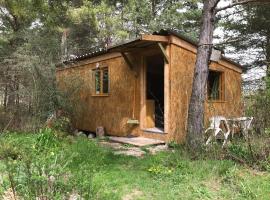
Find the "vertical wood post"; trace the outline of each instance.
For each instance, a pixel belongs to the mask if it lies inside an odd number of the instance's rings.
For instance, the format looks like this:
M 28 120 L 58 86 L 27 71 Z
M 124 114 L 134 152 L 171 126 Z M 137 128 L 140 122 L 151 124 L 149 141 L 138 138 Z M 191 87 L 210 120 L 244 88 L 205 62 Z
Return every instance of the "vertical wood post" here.
M 146 112 L 146 89 L 146 82 L 145 78 L 146 79 L 145 75 L 146 67 L 145 61 L 143 55 L 141 58 L 140 76 L 140 93 L 141 91 L 140 99 L 141 97 L 140 104 L 140 129 L 141 129 L 145 128 L 146 124 L 145 120 Z
M 167 45 L 165 51 L 166 51 L 166 55 L 169 55 L 168 58 L 168 62 L 164 62 L 164 132 L 167 133 L 170 131 L 169 122 L 170 104 L 170 66 L 171 60 L 169 60 L 170 56 L 170 45 L 171 44 Z

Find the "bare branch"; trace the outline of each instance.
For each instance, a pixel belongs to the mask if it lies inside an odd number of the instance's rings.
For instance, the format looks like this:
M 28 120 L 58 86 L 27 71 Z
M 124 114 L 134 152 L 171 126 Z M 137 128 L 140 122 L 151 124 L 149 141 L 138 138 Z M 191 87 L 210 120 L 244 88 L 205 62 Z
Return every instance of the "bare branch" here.
M 237 10 L 231 13 L 226 14 L 228 13 L 225 14 L 227 15 L 220 15 L 220 18 L 227 18 L 233 15 L 245 12 L 245 10 L 243 9 L 241 10 Z
M 218 8 L 216 8 L 216 13 L 221 11 L 223 10 L 227 10 L 225 9 L 231 8 L 238 5 L 242 5 L 250 3 L 265 3 L 263 2 L 268 3 L 270 3 L 270 1 L 268 0 L 244 0 L 240 1 L 236 1 L 235 3 L 232 3 L 226 6 Z
M 235 39 L 231 39 L 215 44 L 216 45 L 221 45 L 228 44 L 240 41 L 243 39 L 239 38 L 233 38 Z

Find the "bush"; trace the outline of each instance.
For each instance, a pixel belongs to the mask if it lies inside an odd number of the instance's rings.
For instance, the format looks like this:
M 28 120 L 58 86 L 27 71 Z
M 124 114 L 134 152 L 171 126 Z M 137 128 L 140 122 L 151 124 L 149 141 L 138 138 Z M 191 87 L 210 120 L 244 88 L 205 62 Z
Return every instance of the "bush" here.
M 70 133 L 72 130 L 71 122 L 69 118 L 64 116 L 62 116 L 58 118 L 53 122 L 52 127 L 54 129 L 58 131 L 64 132 L 66 133 Z
M 242 144 L 231 144 L 228 148 L 228 150 L 229 154 L 230 154 L 240 159 L 248 161 L 252 159 L 251 153 L 250 152 L 246 146 Z
M 270 120 L 269 116 L 270 110 L 270 78 L 269 78 L 265 80 L 266 88 L 263 90 L 258 91 L 257 93 L 246 98 L 246 106 L 247 114 L 254 117 L 255 119 L 253 125 L 254 125 L 255 133 L 262 134 L 267 132 L 267 131 L 270 127 Z
M 44 199 L 58 199 L 67 196 L 69 192 L 71 192 L 73 188 L 67 179 L 70 173 L 71 174 L 67 167 L 68 163 L 72 161 L 72 157 L 66 157 L 58 138 L 51 129 L 42 129 L 29 149 L 22 146 L 16 146 L 15 141 L 10 141 L 2 150 L 1 154 L 4 159 L 5 167 L 6 165 L 7 176 L 6 181 L 3 183 L 5 188 L 12 188 L 13 191 L 16 191 L 17 195 L 24 199 L 33 199 L 37 198 Z
M 46 128 L 41 130 L 36 134 L 19 134 L 13 133 L 7 134 L 0 139 L 0 145 L 4 144 L 0 149 L 0 159 L 2 159 L 5 166 L 6 175 L 3 182 L 0 185 L 4 190 L 11 188 L 15 191 L 17 196 L 23 199 L 69 199 L 71 194 L 75 194 L 80 197 L 86 199 L 93 199 L 94 191 L 92 180 L 93 174 L 99 171 L 111 161 L 112 153 L 98 146 L 96 143 L 85 138 L 73 138 L 59 137 L 57 132 L 52 129 Z

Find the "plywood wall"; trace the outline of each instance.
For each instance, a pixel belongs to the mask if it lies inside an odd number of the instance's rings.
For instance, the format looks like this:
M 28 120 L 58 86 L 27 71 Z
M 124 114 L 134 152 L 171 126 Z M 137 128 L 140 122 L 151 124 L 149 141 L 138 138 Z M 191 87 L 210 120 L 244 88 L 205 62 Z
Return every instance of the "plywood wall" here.
M 79 98 L 74 97 L 75 101 L 78 105 L 74 113 L 76 113 L 73 122 L 78 130 L 95 131 L 96 127 L 101 126 L 105 127 L 106 132 L 110 134 L 110 135 L 125 136 L 131 133 L 137 134 L 137 130 L 136 126 L 127 124 L 127 120 L 133 117 L 134 97 L 134 90 L 136 90 L 135 109 L 135 118 L 139 119 L 140 94 L 139 89 L 139 77 L 135 78 L 133 71 L 128 66 L 123 58 L 120 56 L 98 62 L 100 66 L 108 66 L 109 70 L 109 76 L 110 92 L 108 96 L 93 96 L 94 86 L 94 82 L 92 76 L 92 71 L 96 66 L 96 62 L 89 64 L 85 64 L 78 67 L 63 69 L 65 70 L 58 70 L 57 75 L 58 85 L 62 88 L 68 87 L 65 84 L 74 84 L 70 80 L 74 79 L 79 79 L 81 83 L 80 93 Z M 136 68 L 133 70 L 138 70 L 137 68 L 141 59 L 139 57 L 133 58 Z
M 95 131 L 96 127 L 103 126 L 108 134 L 118 136 L 137 135 L 169 141 L 184 142 L 186 135 L 188 109 L 192 86 L 193 75 L 196 57 L 196 49 L 188 43 L 178 40 L 174 37 L 171 41 L 174 42 L 166 49 L 170 59 L 168 66 L 166 64 L 166 91 L 165 104 L 168 104 L 166 112 L 166 134 L 148 133 L 144 132 L 139 126 L 128 125 L 127 120 L 133 118 L 140 120 L 140 123 L 143 123 L 142 117 L 146 106 L 141 104 L 144 97 L 143 84 L 143 56 L 152 53 L 159 52 L 157 46 L 148 50 L 129 54 L 138 76 L 136 77 L 121 55 L 113 56 L 106 54 L 98 58 L 93 58 L 76 63 L 78 67 L 71 67 L 57 71 L 57 78 L 59 87 L 63 90 L 72 91 L 67 85 L 75 86 L 80 85 L 79 90 L 73 95 L 76 108 L 73 121 L 76 127 L 81 130 L 91 131 Z M 205 105 L 205 124 L 207 127 L 209 117 L 216 115 L 222 115 L 228 117 L 232 117 L 241 116 L 242 112 L 241 95 L 241 77 L 240 70 L 235 70 L 238 68 L 225 61 L 218 63 L 212 63 L 209 69 L 219 70 L 224 72 L 225 93 L 225 97 L 224 101 L 214 102 L 207 101 Z M 102 66 L 108 66 L 109 70 L 110 78 L 109 82 L 110 86 L 110 94 L 107 96 L 92 96 L 94 87 L 92 76 L 92 71 L 96 66 L 97 61 Z M 179 46 L 184 45 L 184 47 Z
M 189 103 L 189 99 L 191 95 L 192 83 L 193 76 L 196 57 L 195 53 L 189 50 L 180 47 L 172 43 L 171 50 L 172 54 L 171 55 L 170 83 L 170 124 L 170 128 L 169 134 L 167 140 L 175 140 L 178 142 L 183 142 L 186 136 L 187 122 L 188 109 Z M 228 117 L 234 117 L 241 116 L 242 112 L 241 95 L 241 74 L 235 70 L 233 65 L 231 70 L 229 68 L 217 63 L 213 63 L 210 65 L 210 69 L 218 70 L 224 72 L 225 83 L 225 97 L 224 101 L 220 101 L 214 102 L 206 101 L 205 106 L 205 126 L 207 126 L 209 117 L 217 115 L 222 115 Z

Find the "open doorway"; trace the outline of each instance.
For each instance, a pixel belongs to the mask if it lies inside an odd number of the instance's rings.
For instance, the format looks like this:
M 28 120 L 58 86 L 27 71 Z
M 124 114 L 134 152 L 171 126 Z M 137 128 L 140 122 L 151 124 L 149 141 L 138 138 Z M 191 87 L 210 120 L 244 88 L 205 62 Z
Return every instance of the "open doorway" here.
M 162 55 L 158 54 L 157 55 L 146 57 L 146 125 L 148 130 L 151 130 L 160 132 L 164 132 L 164 60 Z

